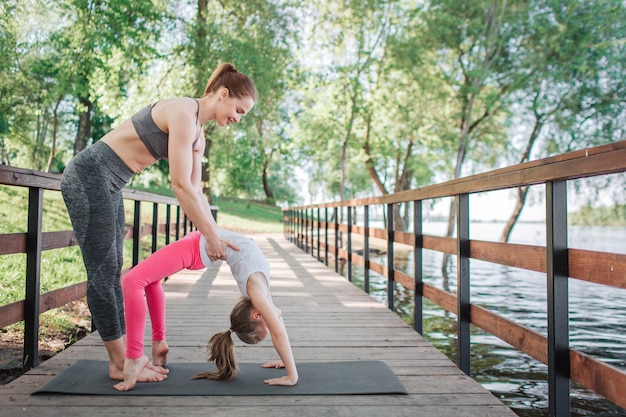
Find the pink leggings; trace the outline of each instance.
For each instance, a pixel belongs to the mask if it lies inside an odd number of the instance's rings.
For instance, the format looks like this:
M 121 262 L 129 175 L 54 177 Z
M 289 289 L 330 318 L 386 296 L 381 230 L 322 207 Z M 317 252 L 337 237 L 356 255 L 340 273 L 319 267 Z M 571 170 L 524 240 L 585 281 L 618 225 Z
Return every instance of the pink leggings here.
M 144 338 L 146 315 L 146 303 L 150 314 L 153 341 L 165 340 L 165 295 L 160 280 L 184 269 L 195 270 L 205 268 L 199 251 L 200 231 L 195 231 L 176 241 L 163 247 L 131 269 L 122 279 L 122 285 L 125 313 L 127 335 L 126 344 L 126 357 L 130 359 L 136 359 L 143 356 Z

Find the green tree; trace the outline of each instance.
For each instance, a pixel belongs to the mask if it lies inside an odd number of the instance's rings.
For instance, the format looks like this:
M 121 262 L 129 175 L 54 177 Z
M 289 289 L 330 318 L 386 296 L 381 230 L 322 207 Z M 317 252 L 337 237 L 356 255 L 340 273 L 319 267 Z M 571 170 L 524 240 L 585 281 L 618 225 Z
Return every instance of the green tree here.
M 58 5 L 63 20 L 68 23 L 60 28 L 56 37 L 63 52 L 64 64 L 67 68 L 64 83 L 70 87 L 69 93 L 74 100 L 75 114 L 79 121 L 74 146 L 74 154 L 85 148 L 93 137 L 92 132 L 92 116 L 99 97 L 97 93 L 100 84 L 105 84 L 123 97 L 125 88 L 131 76 L 142 73 L 145 63 L 155 56 L 155 43 L 159 39 L 164 16 L 163 3 L 149 0 L 139 0 L 131 2 L 123 0 L 65 0 Z
M 528 21 L 526 41 L 520 52 L 520 65 L 529 72 L 528 82 L 521 91 L 518 107 L 524 109 L 522 113 L 530 127 L 518 163 L 526 162 L 532 158 L 546 157 L 550 153 L 560 153 L 622 139 L 624 118 L 626 114 L 624 67 L 626 60 L 623 41 L 626 37 L 626 10 L 621 3 L 592 0 L 567 2 L 548 0 L 531 1 L 530 15 Z M 501 241 L 507 241 L 523 209 L 529 191 L 529 187 L 519 187 L 516 197 L 516 205 L 502 233 Z M 542 147 L 533 152 L 534 145 L 543 137 Z
M 243 119 L 240 126 L 232 127 L 225 131 L 217 131 L 214 125 L 208 125 L 205 132 L 207 140 L 203 178 L 205 193 L 212 199 L 211 185 L 213 176 L 219 177 L 220 189 L 244 191 L 253 196 L 257 190 L 262 190 L 270 202 L 274 197 L 268 179 L 272 159 L 281 151 L 279 145 L 282 138 L 276 135 L 282 121 L 278 108 L 286 91 L 287 67 L 290 63 L 290 47 L 296 27 L 292 17 L 293 10 L 288 2 L 277 4 L 263 0 L 254 1 L 243 4 L 231 4 L 226 2 L 199 0 L 195 25 L 190 28 L 190 43 L 183 53 L 188 56 L 195 69 L 194 79 L 195 91 L 200 95 L 208 78 L 206 68 L 215 68 L 219 62 L 233 62 L 239 70 L 250 76 L 254 81 L 259 93 L 259 98 L 252 112 Z M 225 152 L 236 139 L 239 146 L 253 151 L 254 159 L 243 165 L 237 164 L 238 159 L 229 158 L 233 154 Z M 236 177 L 245 177 L 248 185 L 244 186 Z M 228 173 L 220 176 L 220 171 Z M 225 184 L 229 179 L 234 182 Z M 250 184 L 259 184 L 251 188 Z M 256 181 L 257 176 L 261 182 Z

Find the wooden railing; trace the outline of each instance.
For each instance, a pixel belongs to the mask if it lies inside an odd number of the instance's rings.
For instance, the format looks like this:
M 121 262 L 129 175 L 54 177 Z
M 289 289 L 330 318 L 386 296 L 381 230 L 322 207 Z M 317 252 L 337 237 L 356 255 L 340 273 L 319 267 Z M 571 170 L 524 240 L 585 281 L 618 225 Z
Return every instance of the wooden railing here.
M 0 255 L 26 253 L 25 299 L 0 306 L 0 328 L 19 322 L 24 320 L 24 368 L 29 369 L 37 365 L 38 357 L 39 323 L 39 315 L 49 310 L 63 306 L 86 295 L 86 281 L 40 294 L 41 270 L 41 256 L 43 251 L 73 246 L 77 244 L 73 230 L 42 232 L 43 192 L 48 191 L 59 192 L 61 175 L 52 174 L 0 165 L 0 185 L 28 188 L 28 218 L 27 231 L 23 233 L 14 233 L 0 234 Z M 132 265 L 136 265 L 140 259 L 142 237 L 151 235 L 151 252 L 157 251 L 159 233 L 164 235 L 164 241 L 167 245 L 172 237 L 177 240 L 194 227 L 181 210 L 175 198 L 134 190 L 126 189 L 122 192 L 124 199 L 134 201 L 131 225 L 126 227 L 125 238 L 133 240 Z M 142 224 L 141 215 L 141 202 L 152 203 L 152 224 Z M 165 223 L 159 224 L 159 205 L 165 205 Z M 212 213 L 216 219 L 218 207 L 211 206 Z
M 283 210 L 286 237 L 327 265 L 330 257 L 334 257 L 335 271 L 342 260 L 347 263 L 347 276 L 351 280 L 353 263 L 364 267 L 364 287 L 369 292 L 369 271 L 375 271 L 387 279 L 387 297 L 389 308 L 393 310 L 395 282 L 414 291 L 414 326 L 422 334 L 422 305 L 424 297 L 457 316 L 458 340 L 457 367 L 470 375 L 470 324 L 476 325 L 548 366 L 549 410 L 552 416 L 570 416 L 570 378 L 622 407 L 626 407 L 626 372 L 569 347 L 568 282 L 570 278 L 626 289 L 626 255 L 568 248 L 567 223 L 567 180 L 626 172 L 626 141 L 555 156 L 421 188 L 378 197 L 288 208 Z M 507 189 L 538 184 L 545 185 L 546 205 L 546 247 L 483 241 L 471 239 L 469 231 L 469 194 Z M 547 279 L 547 336 L 533 331 L 470 301 L 470 258 L 543 273 Z M 455 294 L 423 282 L 422 252 L 426 249 L 457 256 L 457 290 Z M 446 197 L 454 197 L 456 205 L 456 238 L 423 235 L 423 203 Z M 394 269 L 394 242 L 412 246 L 414 260 L 414 275 Z M 412 202 L 413 232 L 394 231 L 394 205 Z M 370 239 L 385 240 L 387 255 L 387 266 L 370 260 Z M 386 229 L 372 228 L 369 224 L 369 209 L 375 206 L 382 206 L 386 215 Z M 357 207 L 363 212 L 363 226 L 353 225 L 352 216 Z M 363 252 L 352 251 L 352 240 L 358 236 L 363 242 Z M 339 242 L 339 234 L 345 235 L 345 241 Z

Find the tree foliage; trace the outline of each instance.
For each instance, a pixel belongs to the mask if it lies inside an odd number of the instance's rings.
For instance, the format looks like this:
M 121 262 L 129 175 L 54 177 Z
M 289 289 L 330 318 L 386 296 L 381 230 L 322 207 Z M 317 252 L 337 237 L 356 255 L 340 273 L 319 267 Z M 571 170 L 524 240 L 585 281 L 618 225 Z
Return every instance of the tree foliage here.
M 232 62 L 255 81 L 260 97 L 252 111 L 239 125 L 221 129 L 210 123 L 206 125 L 207 143 L 203 177 L 206 195 L 228 195 L 281 203 L 347 198 L 391 193 L 567 151 L 624 139 L 626 16 L 624 2 L 593 0 L 531 0 L 520 3 L 502 0 L 366 0 L 254 0 L 237 4 L 218 0 L 135 0 L 6 0 L 0 4 L 0 86 L 0 163 L 60 172 L 69 158 L 145 105 L 168 96 L 200 96 L 213 69 L 221 62 Z M 138 183 L 168 186 L 168 164 L 163 161 L 132 180 Z M 518 191 L 518 209 L 512 214 L 508 234 L 527 201 L 526 189 Z M 449 234 L 453 228 L 454 211 L 451 206 Z

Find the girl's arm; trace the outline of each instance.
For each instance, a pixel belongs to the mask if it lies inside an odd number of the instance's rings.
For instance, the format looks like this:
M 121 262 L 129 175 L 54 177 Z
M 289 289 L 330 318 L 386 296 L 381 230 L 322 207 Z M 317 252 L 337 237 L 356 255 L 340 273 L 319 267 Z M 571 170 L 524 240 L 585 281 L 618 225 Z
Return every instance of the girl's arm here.
M 270 332 L 273 344 L 287 372 L 287 376 L 265 380 L 265 383 L 272 385 L 281 385 L 288 386 L 295 385 L 298 380 L 298 373 L 287 333 L 286 328 L 279 311 L 274 305 L 269 290 L 269 286 L 267 280 L 263 274 L 257 273 L 251 275 L 248 280 L 246 289 L 254 307 L 261 315 L 267 325 Z M 271 366 L 276 366 L 278 363 L 271 363 Z

